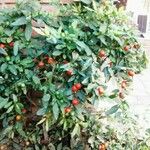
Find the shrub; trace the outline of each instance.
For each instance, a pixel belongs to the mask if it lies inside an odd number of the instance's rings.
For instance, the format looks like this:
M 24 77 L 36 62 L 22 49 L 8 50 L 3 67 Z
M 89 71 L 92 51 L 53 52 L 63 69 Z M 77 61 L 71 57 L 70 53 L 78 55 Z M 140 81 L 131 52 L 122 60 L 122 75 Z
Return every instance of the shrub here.
M 147 148 L 144 140 L 140 141 L 136 136 L 133 121 L 131 121 L 132 126 L 127 127 L 131 119 L 127 117 L 126 112 L 128 105 L 124 99 L 127 94 L 134 75 L 141 72 L 146 67 L 146 56 L 136 38 L 135 32 L 132 27 L 128 24 L 128 20 L 123 10 L 117 10 L 110 1 L 94 2 L 77 2 L 66 6 L 58 5 L 60 9 L 58 14 L 49 14 L 40 10 L 40 5 L 35 1 L 25 1 L 17 4 L 15 8 L 11 9 L 2 10 L 0 14 L 1 22 L 0 33 L 1 37 L 0 52 L 1 56 L 0 63 L 0 91 L 1 95 L 0 99 L 1 125 L 0 123 L 1 133 L 0 139 L 3 147 L 7 146 L 10 149 L 21 149 L 25 147 L 38 150 L 41 149 L 61 149 L 97 149 L 101 150 L 110 149 L 132 149 L 143 144 Z M 123 135 L 116 127 L 117 131 L 111 123 L 114 118 L 119 122 L 123 121 L 128 130 Z M 97 106 L 106 100 L 113 101 L 116 105 L 101 110 L 97 112 Z M 33 26 L 33 22 L 41 26 L 40 28 Z M 112 81 L 116 84 L 111 87 Z M 33 35 L 33 31 L 38 34 Z M 44 29 L 40 24 L 44 25 Z

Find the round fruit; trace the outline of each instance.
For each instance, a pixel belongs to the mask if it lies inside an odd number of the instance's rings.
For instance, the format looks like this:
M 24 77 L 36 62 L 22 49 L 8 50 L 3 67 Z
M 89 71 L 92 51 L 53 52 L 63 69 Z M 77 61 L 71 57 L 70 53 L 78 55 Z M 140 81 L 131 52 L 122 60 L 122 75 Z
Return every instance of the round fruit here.
M 11 47 L 15 46 L 14 45 L 14 42 L 10 42 L 9 45 Z
M 126 88 L 126 81 L 122 81 L 121 86 L 122 88 Z
M 63 63 L 64 64 L 68 64 L 68 61 L 64 60 Z
M 128 51 L 130 48 L 130 46 L 126 46 L 122 49 L 124 49 L 124 51 Z
M 44 62 L 42 61 L 41 60 L 38 64 L 39 69 L 40 68 L 44 67 Z
M 106 148 L 105 144 L 101 144 L 100 143 L 99 148 L 98 150 L 106 150 Z
M 72 70 L 69 70 L 65 73 L 69 76 L 71 76 L 73 74 Z
M 5 44 L 0 44 L 0 48 L 5 48 L 6 47 Z
M 133 48 L 138 49 L 140 48 L 140 45 L 137 43 L 136 42 L 133 46 Z
M 25 113 L 23 114 L 27 113 L 27 111 L 24 107 L 24 109 L 22 109 L 22 113 Z
M 49 57 L 47 61 L 48 64 L 54 64 L 54 62 L 55 62 L 53 58 Z
M 65 113 L 70 113 L 71 111 L 71 107 L 66 107 L 65 109 Z
M 77 92 L 78 90 L 76 86 L 74 84 L 72 87 L 72 92 Z
M 29 140 L 28 142 L 27 140 L 25 143 L 26 146 L 29 146 L 30 144 Z
M 6 56 L 6 61 L 10 61 L 10 57 L 8 56 Z
M 79 100 L 75 98 L 75 99 L 72 100 L 72 104 L 75 106 L 79 104 Z
M 76 83 L 75 86 L 78 90 L 80 90 L 82 86 L 80 83 Z
M 21 116 L 19 115 L 16 116 L 16 121 L 20 121 L 21 120 Z
M 99 57 L 101 57 L 101 58 L 106 56 L 105 52 L 106 51 L 103 50 L 99 51 Z
M 109 66 L 112 67 L 113 65 L 113 63 L 111 62 L 109 62 Z
M 0 145 L 0 150 L 7 150 L 8 149 L 7 145 Z
M 102 96 L 104 93 L 104 88 L 103 87 L 99 87 L 98 90 L 100 96 Z
M 123 93 L 121 91 L 119 94 L 119 98 L 124 99 L 125 97 Z
M 128 75 L 132 77 L 135 75 L 134 71 L 130 70 L 129 72 L 128 70 Z

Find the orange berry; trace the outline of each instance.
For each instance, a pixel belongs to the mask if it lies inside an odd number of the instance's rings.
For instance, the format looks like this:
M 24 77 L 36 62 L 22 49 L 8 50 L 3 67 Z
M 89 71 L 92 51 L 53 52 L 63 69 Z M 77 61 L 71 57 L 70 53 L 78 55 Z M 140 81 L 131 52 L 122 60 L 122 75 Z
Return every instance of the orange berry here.
M 43 61 L 40 61 L 38 64 L 39 69 L 40 68 L 44 67 L 44 65 L 45 65 Z
M 122 88 L 126 88 L 126 81 L 122 81 L 121 86 Z
M 1 42 L 0 47 L 1 48 L 5 48 L 6 47 L 4 43 L 3 45 Z
M 75 106 L 79 104 L 79 100 L 75 98 L 75 99 L 72 100 L 72 104 Z
M 22 113 L 25 113 L 23 114 L 27 113 L 27 111 L 24 107 L 24 109 L 22 109 Z
M 122 49 L 124 49 L 124 51 L 128 51 L 130 48 L 130 46 L 126 45 L 128 46 L 126 46 Z
M 101 145 L 100 143 L 98 150 L 106 150 L 106 147 L 104 143 L 102 143 Z
M 72 87 L 72 92 L 77 92 L 78 90 L 76 86 L 74 84 Z
M 47 61 L 48 64 L 54 64 L 55 62 L 55 60 L 53 58 L 49 57 Z
M 65 109 L 65 113 L 70 113 L 72 109 L 70 108 L 72 107 L 66 107 Z
M 14 45 L 14 42 L 10 42 L 9 45 L 11 47 L 15 46 Z
M 76 83 L 75 85 L 78 90 L 80 90 L 82 86 L 81 83 Z
M 99 87 L 98 90 L 100 96 L 102 96 L 104 93 L 104 88 L 103 87 Z
M 20 121 L 22 117 L 19 115 L 16 116 L 16 121 Z
M 104 50 L 100 50 L 99 53 L 99 57 L 101 57 L 101 58 L 106 56 L 105 51 Z
M 69 70 L 65 73 L 69 76 L 71 76 L 73 74 L 72 70 Z
M 124 99 L 125 97 L 123 93 L 121 91 L 119 94 L 119 98 Z
M 132 77 L 135 75 L 134 71 L 130 70 L 129 72 L 128 70 L 128 75 Z

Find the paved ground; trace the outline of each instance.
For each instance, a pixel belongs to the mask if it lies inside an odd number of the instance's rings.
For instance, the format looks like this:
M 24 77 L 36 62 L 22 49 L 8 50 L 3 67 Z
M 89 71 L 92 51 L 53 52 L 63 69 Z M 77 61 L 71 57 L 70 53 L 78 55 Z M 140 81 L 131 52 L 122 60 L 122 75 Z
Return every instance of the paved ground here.
M 129 102 L 131 112 L 132 112 L 140 117 L 139 118 L 138 120 L 141 126 L 143 126 L 145 128 L 150 128 L 150 64 L 149 64 L 147 69 L 142 72 L 142 74 L 138 75 L 134 78 L 133 86 L 133 90 L 128 98 L 128 104 Z M 143 41 L 143 42 L 145 46 L 146 51 L 148 55 L 148 56 L 150 62 L 150 40 Z

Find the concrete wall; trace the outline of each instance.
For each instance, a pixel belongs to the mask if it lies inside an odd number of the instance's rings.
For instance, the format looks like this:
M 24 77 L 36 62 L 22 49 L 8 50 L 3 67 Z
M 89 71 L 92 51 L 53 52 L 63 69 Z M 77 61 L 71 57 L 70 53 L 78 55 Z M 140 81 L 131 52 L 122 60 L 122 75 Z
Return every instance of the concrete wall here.
M 145 4 L 145 0 L 129 0 L 127 1 L 127 5 L 126 9 L 128 12 L 132 12 L 134 15 L 133 14 L 133 19 L 134 23 L 138 23 L 137 22 L 138 15 L 147 15 L 148 17 L 146 32 L 145 36 L 149 38 L 150 40 L 150 10 Z

